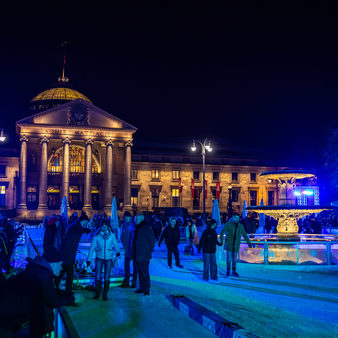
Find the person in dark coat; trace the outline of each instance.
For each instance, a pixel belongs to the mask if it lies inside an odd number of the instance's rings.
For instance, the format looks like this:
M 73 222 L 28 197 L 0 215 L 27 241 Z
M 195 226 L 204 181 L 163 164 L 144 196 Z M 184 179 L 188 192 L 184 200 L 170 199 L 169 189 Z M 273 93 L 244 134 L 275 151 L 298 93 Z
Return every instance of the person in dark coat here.
M 136 225 L 135 232 L 133 240 L 132 249 L 132 258 L 135 262 L 137 273 L 139 277 L 140 288 L 134 292 L 138 293 L 142 293 L 145 295 L 149 295 L 150 289 L 150 281 L 149 268 L 150 260 L 152 257 L 152 253 L 155 244 L 155 240 L 152 228 L 144 220 L 144 214 L 136 214 Z
M 129 211 L 124 212 L 124 221 L 121 226 L 121 240 L 124 250 L 124 279 L 122 283 L 119 287 L 124 288 L 129 287 L 130 273 L 130 263 L 132 259 L 132 247 L 133 239 L 135 231 L 135 224 Z M 135 262 L 133 259 L 133 269 L 131 289 L 136 287 L 137 274 L 136 269 Z
M 69 305 L 75 302 L 73 294 L 59 291 L 54 287 L 54 277 L 60 273 L 62 265 L 62 258 L 60 252 L 54 248 L 50 248 L 45 252 L 43 256 L 37 256 L 33 260 L 28 258 L 28 263 L 25 270 L 5 281 L 0 291 L 0 337 L 13 337 L 15 333 L 21 329 L 22 325 L 28 321 L 30 325 L 31 337 L 40 337 L 54 330 L 53 324 L 54 320 L 53 308 Z
M 154 234 L 156 241 L 158 241 L 163 227 L 162 221 L 160 219 L 157 215 L 153 215 L 152 226 Z
M 80 216 L 79 220 L 69 226 L 67 230 L 63 241 L 61 245 L 61 252 L 63 259 L 63 269 L 57 282 L 58 286 L 64 274 L 67 274 L 66 281 L 66 289 L 68 292 L 72 292 L 72 285 L 74 277 L 74 265 L 77 251 L 78 247 L 81 237 L 84 233 L 90 233 L 91 230 L 85 227 L 87 225 L 88 221 L 86 217 L 82 218 Z
M 199 245 L 198 250 L 199 254 L 202 249 L 203 251 L 203 260 L 204 264 L 203 273 L 203 280 L 209 281 L 209 269 L 210 271 L 211 279 L 216 281 L 218 280 L 217 276 L 216 251 L 216 245 L 222 246 L 222 244 L 217 238 L 217 233 L 215 229 L 217 226 L 217 222 L 213 219 L 211 219 L 208 224 L 207 228 L 202 234 Z
M 72 215 L 71 215 L 69 219 L 69 223 L 70 225 L 74 223 L 79 220 L 78 214 L 75 210 Z
M 164 239 L 167 249 L 167 256 L 168 268 L 172 270 L 172 254 L 174 254 L 175 258 L 175 263 L 177 267 L 182 268 L 184 266 L 180 264 L 180 260 L 179 256 L 178 245 L 180 241 L 180 230 L 178 226 L 176 225 L 176 221 L 175 217 L 171 217 L 170 219 L 170 223 L 166 226 L 162 232 L 158 243 L 159 248 L 161 244 Z
M 43 250 L 45 251 L 46 249 L 50 247 L 54 247 L 58 249 L 60 249 L 61 243 L 56 243 L 62 239 L 57 236 L 57 229 L 59 225 L 59 221 L 56 217 L 52 217 L 50 218 L 49 218 L 45 227 L 44 237 L 43 242 Z
M 258 221 L 253 213 L 249 213 L 247 217 L 243 219 L 243 223 L 245 230 L 248 235 L 249 233 L 252 238 L 254 233 L 255 233 L 259 226 L 259 222 Z

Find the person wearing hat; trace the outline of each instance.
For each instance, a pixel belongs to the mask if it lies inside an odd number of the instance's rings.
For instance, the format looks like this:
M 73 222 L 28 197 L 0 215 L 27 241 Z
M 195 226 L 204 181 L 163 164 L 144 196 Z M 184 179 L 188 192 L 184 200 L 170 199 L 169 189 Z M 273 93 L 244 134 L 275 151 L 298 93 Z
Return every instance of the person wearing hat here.
M 66 231 L 66 233 L 61 245 L 61 252 L 63 259 L 63 269 L 57 281 L 57 286 L 61 281 L 62 277 L 66 274 L 66 290 L 71 293 L 74 276 L 74 265 L 77 251 L 78 247 L 81 237 L 84 233 L 90 233 L 91 230 L 86 227 L 88 220 L 86 216 L 81 216 L 76 222 L 70 225 Z
M 112 267 L 114 255 L 113 252 L 113 247 L 116 253 L 116 257 L 120 257 L 120 252 L 116 237 L 111 228 L 108 224 L 106 220 L 104 220 L 92 240 L 90 248 L 87 259 L 87 266 L 91 265 L 91 260 L 95 250 L 96 261 L 95 259 L 95 269 L 96 273 L 95 280 L 95 294 L 93 298 L 97 300 L 100 296 L 101 290 L 101 277 L 104 266 L 104 279 L 103 300 L 106 301 L 108 300 L 108 294 L 110 283 L 110 275 Z
M 119 287 L 124 288 L 129 288 L 130 272 L 130 265 L 132 253 L 132 244 L 135 231 L 135 224 L 129 211 L 124 211 L 124 221 L 121 226 L 121 240 L 124 250 L 124 279 L 122 283 Z M 133 259 L 133 269 L 131 289 L 136 287 L 137 274 L 136 269 L 135 262 Z
M 53 308 L 69 305 L 74 303 L 74 297 L 73 293 L 61 292 L 54 287 L 54 278 L 59 275 L 62 267 L 62 257 L 59 251 L 55 247 L 50 247 L 44 252 L 43 256 L 38 256 L 33 259 L 28 258 L 28 263 L 25 270 L 10 278 L 4 283 L 0 290 L 0 337 L 11 337 L 22 328 L 23 324 L 29 321 L 30 331 L 31 337 L 40 337 L 54 330 L 54 315 Z

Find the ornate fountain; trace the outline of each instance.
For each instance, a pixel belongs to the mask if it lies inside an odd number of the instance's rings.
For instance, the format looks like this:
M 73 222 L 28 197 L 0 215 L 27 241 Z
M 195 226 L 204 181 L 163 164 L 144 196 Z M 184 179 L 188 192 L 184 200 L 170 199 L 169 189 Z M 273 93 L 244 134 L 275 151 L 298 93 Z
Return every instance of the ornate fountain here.
M 277 180 L 279 188 L 279 205 L 273 206 L 254 206 L 248 207 L 245 209 L 259 213 L 263 213 L 278 220 L 277 229 L 277 238 L 281 241 L 299 241 L 297 220 L 305 216 L 314 213 L 319 213 L 324 210 L 328 210 L 328 207 L 315 206 L 297 206 L 293 191 L 295 180 L 307 178 L 316 176 L 312 172 L 304 170 L 282 170 L 280 171 L 272 171 L 264 172 L 260 175 L 268 179 Z

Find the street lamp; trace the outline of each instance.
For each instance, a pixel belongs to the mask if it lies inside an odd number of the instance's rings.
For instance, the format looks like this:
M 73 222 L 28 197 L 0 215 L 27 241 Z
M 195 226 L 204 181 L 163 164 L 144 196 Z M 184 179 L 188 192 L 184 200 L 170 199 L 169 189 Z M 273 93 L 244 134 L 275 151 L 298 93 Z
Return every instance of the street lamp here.
M 201 153 L 203 161 L 203 214 L 202 219 L 203 217 L 204 222 L 206 222 L 205 200 L 205 162 L 206 150 L 209 152 L 211 152 L 213 148 L 212 147 L 210 142 L 211 141 L 206 138 L 203 143 L 198 140 L 193 140 L 193 143 L 191 147 L 191 149 L 194 153 L 197 149 L 196 144 L 197 141 L 201 146 Z
M 232 187 L 230 184 L 228 187 L 229 196 L 227 209 L 228 213 L 228 219 L 230 219 L 231 218 L 233 213 L 232 204 Z
M 0 142 L 5 142 L 6 141 L 6 137 L 3 132 L 3 129 L 1 129 L 0 138 Z

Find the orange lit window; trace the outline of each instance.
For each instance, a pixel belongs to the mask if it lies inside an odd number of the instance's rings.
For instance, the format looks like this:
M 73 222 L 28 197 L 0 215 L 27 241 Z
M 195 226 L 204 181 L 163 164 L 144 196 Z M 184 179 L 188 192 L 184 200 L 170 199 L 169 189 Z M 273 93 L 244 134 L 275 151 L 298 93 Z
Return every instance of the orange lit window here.
M 70 154 L 69 158 L 70 168 L 70 172 L 75 173 L 85 173 L 85 150 L 83 147 L 72 145 L 70 148 Z M 62 172 L 63 168 L 63 148 L 59 148 L 50 158 L 48 164 L 48 172 Z M 100 173 L 101 170 L 95 157 L 92 154 L 92 173 Z

